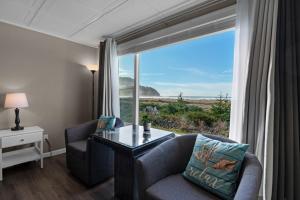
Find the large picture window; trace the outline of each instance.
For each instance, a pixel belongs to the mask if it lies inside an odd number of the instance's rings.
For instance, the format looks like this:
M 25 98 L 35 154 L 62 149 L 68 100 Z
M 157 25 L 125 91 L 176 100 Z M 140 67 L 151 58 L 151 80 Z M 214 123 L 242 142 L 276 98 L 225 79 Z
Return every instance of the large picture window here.
M 139 115 L 140 123 L 144 116 L 148 117 L 152 123 L 152 127 L 169 130 L 179 133 L 207 132 L 214 134 L 220 134 L 224 136 L 228 136 L 229 123 L 230 117 L 230 105 L 233 59 L 235 30 L 229 30 L 194 39 L 150 50 L 144 52 L 140 52 L 139 77 L 140 82 L 139 91 L 139 108 L 128 108 L 121 96 L 121 112 L 127 112 L 128 109 L 139 109 Z M 132 55 L 120 56 L 120 91 L 124 85 L 121 81 L 124 76 L 124 69 L 128 75 L 128 66 L 131 65 L 131 74 L 134 70 L 133 63 L 134 58 Z M 125 66 L 125 56 L 129 59 L 127 66 Z

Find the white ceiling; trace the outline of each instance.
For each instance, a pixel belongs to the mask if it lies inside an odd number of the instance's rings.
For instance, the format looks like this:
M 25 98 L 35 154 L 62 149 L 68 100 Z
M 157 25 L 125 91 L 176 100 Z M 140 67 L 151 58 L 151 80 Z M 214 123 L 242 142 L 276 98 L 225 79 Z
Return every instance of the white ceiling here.
M 37 31 L 90 46 L 98 46 L 99 41 L 108 36 L 116 36 L 127 32 L 135 28 L 162 18 L 174 13 L 205 1 L 207 0 L 0 0 L 0 21 Z

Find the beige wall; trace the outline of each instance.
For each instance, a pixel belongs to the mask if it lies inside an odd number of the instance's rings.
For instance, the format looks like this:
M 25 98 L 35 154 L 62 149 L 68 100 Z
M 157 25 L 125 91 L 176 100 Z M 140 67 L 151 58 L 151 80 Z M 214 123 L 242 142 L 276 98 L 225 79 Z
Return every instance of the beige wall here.
M 97 63 L 97 49 L 78 44 L 39 33 L 2 23 L 0 23 L 0 129 L 10 127 L 14 125 L 14 114 L 13 110 L 7 110 L 3 108 L 5 92 L 26 92 L 29 103 L 29 107 L 21 110 L 21 125 L 26 126 L 37 125 L 45 129 L 45 133 L 49 134 L 49 139 L 54 149 L 64 148 L 64 128 L 89 120 L 91 117 L 91 73 L 86 69 L 84 65 L 90 63 Z

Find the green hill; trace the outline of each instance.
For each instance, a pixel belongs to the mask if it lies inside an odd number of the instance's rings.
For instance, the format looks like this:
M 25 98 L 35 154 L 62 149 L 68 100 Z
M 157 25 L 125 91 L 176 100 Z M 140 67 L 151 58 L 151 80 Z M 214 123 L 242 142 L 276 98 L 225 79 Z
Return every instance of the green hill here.
M 128 77 L 120 77 L 119 82 L 120 80 L 120 96 L 132 96 L 133 94 L 134 80 L 132 78 Z M 151 87 L 143 86 L 140 85 L 139 87 L 140 91 L 140 96 L 160 96 L 160 93 L 155 89 Z

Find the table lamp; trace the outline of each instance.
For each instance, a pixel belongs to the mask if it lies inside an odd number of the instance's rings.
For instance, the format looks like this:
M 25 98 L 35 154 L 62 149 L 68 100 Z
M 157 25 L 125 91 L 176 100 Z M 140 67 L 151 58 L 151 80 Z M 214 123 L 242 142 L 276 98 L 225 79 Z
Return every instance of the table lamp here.
M 20 126 L 19 109 L 20 108 L 24 108 L 28 107 L 28 103 L 27 98 L 25 93 L 8 93 L 7 95 L 6 93 L 4 108 L 14 108 L 15 110 L 15 122 L 16 126 L 13 128 L 10 129 L 13 131 L 23 130 L 25 128 Z
M 90 70 L 93 76 L 92 81 L 92 119 L 94 119 L 94 99 L 95 93 L 94 89 L 95 91 L 94 80 L 94 75 L 96 71 L 98 71 L 99 68 L 97 64 L 89 64 L 85 66 L 89 69 L 87 70 Z

